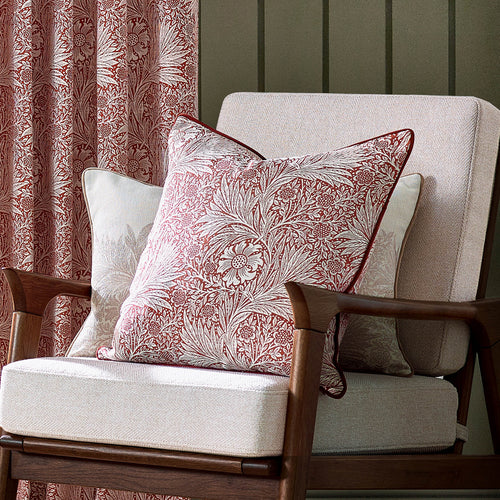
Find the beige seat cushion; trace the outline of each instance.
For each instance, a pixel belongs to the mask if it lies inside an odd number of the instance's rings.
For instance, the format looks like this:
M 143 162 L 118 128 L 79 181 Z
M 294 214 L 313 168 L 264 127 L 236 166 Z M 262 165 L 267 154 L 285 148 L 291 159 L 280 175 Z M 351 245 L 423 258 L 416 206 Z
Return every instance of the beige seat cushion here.
M 287 398 L 288 379 L 282 376 L 191 368 L 101 361 L 89 358 L 40 358 L 12 363 L 3 368 L 0 395 L 0 424 L 6 432 L 32 436 L 241 456 L 268 456 L 281 454 Z M 325 396 L 320 396 L 314 448 L 314 452 L 352 453 L 356 452 L 437 450 L 452 446 L 456 436 L 457 395 L 453 386 L 444 380 L 418 376 L 409 378 L 353 373 L 346 373 L 349 389 L 344 399 L 334 400 Z

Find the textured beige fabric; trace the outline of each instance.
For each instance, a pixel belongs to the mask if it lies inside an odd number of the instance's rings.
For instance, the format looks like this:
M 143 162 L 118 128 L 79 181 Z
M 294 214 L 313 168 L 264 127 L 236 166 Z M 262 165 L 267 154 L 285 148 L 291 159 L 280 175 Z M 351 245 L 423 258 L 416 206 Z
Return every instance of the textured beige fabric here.
M 260 456 L 281 454 L 287 399 L 288 379 L 281 376 L 191 368 L 101 361 L 91 358 L 40 358 L 12 363 L 4 368 L 0 393 L 0 425 L 5 431 L 23 435 L 233 455 Z M 347 373 L 348 393 L 343 399 L 335 400 L 326 396 L 320 396 L 315 438 L 314 452 L 400 451 L 445 448 L 453 444 L 456 434 L 457 395 L 455 389 L 446 381 L 425 377 L 404 378 L 381 375 Z
M 282 446 L 289 378 L 269 375 L 154 365 L 103 361 L 92 358 L 40 358 L 10 364 L 3 369 L 0 393 L 0 425 L 5 431 L 23 435 L 169 449 L 246 456 L 279 454 Z
M 435 451 L 453 445 L 457 436 L 456 416 L 458 397 L 455 388 L 449 383 L 441 379 L 423 376 L 404 378 L 378 374 L 352 373 L 346 372 L 348 389 L 343 399 L 335 401 L 321 394 L 319 399 L 313 447 L 313 453 L 353 453 Z
M 438 300 L 467 300 L 475 298 L 481 262 L 500 127 L 500 111 L 485 101 L 471 97 L 321 94 L 239 93 L 229 96 L 223 103 L 218 128 L 261 152 L 266 157 L 307 154 L 337 148 L 394 130 L 409 127 L 415 131 L 415 146 L 404 173 L 421 173 L 425 179 L 418 215 L 405 248 L 398 285 L 399 297 Z M 440 375 L 458 370 L 464 364 L 468 340 L 467 329 L 454 323 L 438 324 L 405 321 L 400 328 L 401 341 L 410 362 L 417 373 Z
M 141 182 L 117 173 L 100 169 L 87 169 L 83 175 L 83 189 L 92 229 L 92 273 L 91 280 L 92 288 L 91 311 L 74 340 L 67 354 L 71 356 L 95 356 L 97 348 L 110 344 L 115 324 L 119 316 L 120 306 L 127 296 L 141 254 L 144 248 L 155 217 L 163 188 Z

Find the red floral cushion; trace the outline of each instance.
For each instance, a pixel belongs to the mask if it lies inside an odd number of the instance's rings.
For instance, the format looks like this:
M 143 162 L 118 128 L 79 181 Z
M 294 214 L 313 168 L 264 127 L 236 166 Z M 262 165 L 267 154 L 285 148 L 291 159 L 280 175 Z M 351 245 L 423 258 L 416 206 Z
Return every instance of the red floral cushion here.
M 102 359 L 185 365 L 289 375 L 291 361 L 293 326 L 291 307 L 284 286 L 287 280 L 318 285 L 341 291 L 349 291 L 359 276 L 379 220 L 413 145 L 413 133 L 409 130 L 398 131 L 336 151 L 295 158 L 263 160 L 252 150 L 188 117 L 179 117 L 171 132 L 169 142 L 169 171 L 156 219 L 116 327 L 111 348 L 101 348 L 97 355 Z M 321 385 L 330 396 L 340 397 L 345 389 L 344 379 L 337 368 L 337 334 L 332 324 L 326 339 Z

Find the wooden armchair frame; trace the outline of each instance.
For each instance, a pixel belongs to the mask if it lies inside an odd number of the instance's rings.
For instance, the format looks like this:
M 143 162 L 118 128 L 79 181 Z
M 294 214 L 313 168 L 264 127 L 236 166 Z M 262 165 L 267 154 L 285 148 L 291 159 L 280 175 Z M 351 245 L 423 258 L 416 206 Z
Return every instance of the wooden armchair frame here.
M 500 299 L 484 299 L 461 303 L 432 302 L 386 299 L 344 294 L 295 283 L 288 283 L 287 287 L 293 306 L 296 325 L 283 456 L 257 459 L 217 456 L 150 449 L 5 435 L 0 438 L 2 449 L 0 498 L 15 500 L 18 479 L 22 479 L 207 498 L 267 499 L 271 498 L 294 499 L 304 498 L 307 489 L 335 490 L 352 489 L 500 489 L 500 310 Z M 492 456 L 463 456 L 459 445 L 445 453 L 419 455 L 343 456 L 311 456 L 324 335 L 330 319 L 341 312 L 420 319 L 459 319 L 469 323 L 472 335 L 471 349 L 467 365 L 453 377 L 462 399 L 458 417 L 463 423 L 467 410 L 474 359 L 473 353 L 478 352 L 495 452 Z M 12 269 L 4 269 L 11 288 L 15 308 L 8 362 L 36 357 L 43 311 L 53 297 L 63 295 L 90 298 L 90 284 L 58 279 Z
M 500 299 L 484 299 L 500 195 L 499 161 L 494 186 L 477 295 L 478 300 L 458 303 L 385 299 L 344 294 L 290 282 L 287 287 L 294 311 L 295 331 L 283 453 L 280 457 L 251 459 L 121 446 L 4 435 L 0 439 L 1 452 L 0 499 L 15 500 L 18 480 L 23 479 L 199 498 L 251 500 L 277 498 L 283 500 L 304 498 L 306 490 L 449 489 L 500 489 Z M 457 319 L 467 322 L 472 332 L 468 358 L 462 370 L 447 378 L 456 386 L 459 395 L 458 422 L 466 425 L 476 353 L 479 359 L 490 426 L 494 447 L 494 456 L 462 456 L 462 443 L 458 440 L 452 448 L 442 453 L 402 455 L 311 456 L 325 331 L 332 317 L 341 313 L 350 313 L 427 320 Z M 49 301 L 60 295 L 90 298 L 91 284 L 55 278 L 6 268 L 4 272 L 11 288 L 14 307 L 8 362 L 37 357 L 43 311 Z

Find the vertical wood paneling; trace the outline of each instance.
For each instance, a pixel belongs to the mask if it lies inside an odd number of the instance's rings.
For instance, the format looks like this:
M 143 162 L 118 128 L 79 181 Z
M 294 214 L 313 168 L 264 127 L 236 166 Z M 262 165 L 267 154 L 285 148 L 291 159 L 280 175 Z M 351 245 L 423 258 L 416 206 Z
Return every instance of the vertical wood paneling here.
M 257 0 L 200 0 L 200 118 L 211 126 L 215 125 L 223 98 L 228 94 L 235 91 L 256 91 L 258 87 L 258 36 L 257 19 L 258 13 Z
M 448 2 L 444 0 L 395 0 L 393 4 L 393 93 L 398 94 L 448 94 Z
M 365 0 L 357 2 L 352 2 L 344 0 L 331 0 L 330 5 L 330 92 L 360 93 L 385 93 L 385 0 Z
M 385 94 L 393 94 L 393 0 L 385 0 Z
M 330 0 L 322 0 L 323 4 L 322 18 L 322 92 L 329 92 L 330 86 Z
M 500 108 L 500 0 L 456 0 L 456 90 L 458 95 L 473 95 L 484 98 Z
M 318 0 L 266 0 L 265 25 L 266 91 L 317 92 L 322 92 L 322 2 Z
M 266 66 L 266 58 L 265 37 L 266 39 L 265 30 L 265 22 L 266 0 L 258 0 L 257 6 L 258 10 L 257 19 L 258 38 L 257 43 L 258 73 L 257 77 L 258 87 L 258 91 L 261 92 L 265 91 L 266 73 L 265 74 Z

